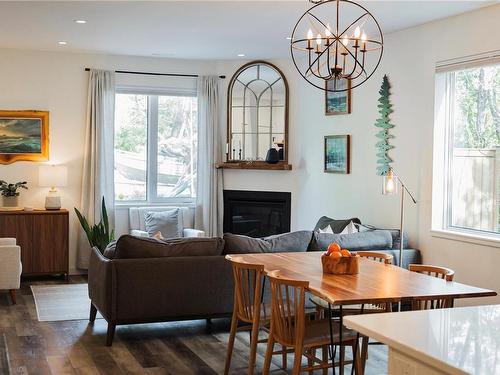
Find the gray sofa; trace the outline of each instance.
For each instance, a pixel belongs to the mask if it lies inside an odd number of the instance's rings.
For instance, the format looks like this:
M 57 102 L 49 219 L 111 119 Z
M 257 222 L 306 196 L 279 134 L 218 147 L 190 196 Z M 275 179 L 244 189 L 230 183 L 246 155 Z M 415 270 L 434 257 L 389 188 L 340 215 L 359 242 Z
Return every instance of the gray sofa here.
M 233 300 L 233 284 L 231 267 L 223 255 L 231 253 L 305 251 L 324 250 L 324 246 L 333 238 L 311 231 L 299 231 L 261 239 L 257 239 L 225 233 L 224 238 L 181 238 L 162 241 L 151 238 L 144 238 L 126 235 L 108 247 L 103 255 L 98 249 L 94 248 L 91 253 L 88 277 L 89 296 L 91 300 L 90 321 L 94 320 L 98 310 L 108 322 L 108 330 L 106 343 L 109 347 L 112 343 L 116 325 L 128 324 L 228 317 L 232 314 Z M 350 250 L 372 249 L 370 242 L 378 250 L 391 253 L 397 258 L 397 250 L 392 248 L 392 239 L 390 234 L 377 232 L 370 235 L 364 234 L 364 241 L 352 236 L 334 237 L 338 241 L 344 241 L 343 246 L 349 248 L 349 243 L 358 247 Z M 418 250 L 405 249 L 405 263 L 420 263 L 420 254 Z

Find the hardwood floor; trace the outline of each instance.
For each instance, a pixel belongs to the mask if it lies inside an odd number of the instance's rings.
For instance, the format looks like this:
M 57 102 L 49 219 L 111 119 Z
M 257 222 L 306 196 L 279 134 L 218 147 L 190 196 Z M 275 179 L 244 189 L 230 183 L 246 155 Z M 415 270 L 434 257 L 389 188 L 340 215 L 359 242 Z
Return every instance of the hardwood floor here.
M 87 320 L 54 322 L 38 322 L 33 298 L 29 286 L 33 284 L 58 284 L 64 281 L 49 279 L 24 282 L 18 294 L 17 305 L 12 306 L 7 293 L 0 292 L 0 374 L 58 374 L 144 374 L 148 375 L 167 374 L 222 374 L 224 369 L 227 339 L 229 335 L 229 319 L 214 320 L 210 328 L 202 321 L 179 322 L 121 326 L 117 328 L 114 344 L 109 348 L 104 346 L 107 325 L 103 319 L 98 319 L 92 327 Z M 248 359 L 249 336 L 247 332 L 240 332 L 237 337 L 231 367 L 231 374 L 246 374 Z M 386 373 L 387 349 L 382 346 L 370 347 L 370 356 L 367 366 L 367 375 L 378 375 Z M 265 345 L 259 345 L 256 373 L 260 373 L 264 361 Z M 279 369 L 281 359 L 276 355 L 271 373 L 276 375 L 290 373 Z M 69 283 L 79 283 L 87 281 L 82 277 L 72 277 Z M 3 349 L 7 348 L 9 366 Z M 289 364 L 294 363 L 290 357 Z

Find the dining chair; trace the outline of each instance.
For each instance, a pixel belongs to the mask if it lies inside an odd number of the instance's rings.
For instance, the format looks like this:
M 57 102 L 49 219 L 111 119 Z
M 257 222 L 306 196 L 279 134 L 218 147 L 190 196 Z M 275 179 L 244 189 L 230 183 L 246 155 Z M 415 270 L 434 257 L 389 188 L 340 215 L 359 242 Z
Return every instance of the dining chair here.
M 367 258 L 376 261 L 387 264 L 392 264 L 393 260 L 393 255 L 382 252 L 372 251 L 361 251 L 354 253 L 362 257 Z
M 263 329 L 268 331 L 270 320 L 270 307 L 263 302 L 264 274 L 264 265 L 245 263 L 239 257 L 227 256 L 225 258 L 231 262 L 234 282 L 234 303 L 232 319 L 224 373 L 226 375 L 229 373 L 236 332 L 239 330 L 250 330 L 250 350 L 248 374 L 254 374 L 257 344 L 268 340 L 258 340 L 259 329 Z M 278 351 L 282 354 L 283 366 L 286 369 L 286 351 Z M 246 325 L 239 327 L 240 322 L 247 323 Z
M 287 348 L 293 348 L 294 360 L 292 375 L 297 375 L 302 371 L 307 371 L 311 374 L 316 370 L 322 369 L 325 375 L 329 368 L 336 365 L 333 360 L 330 364 L 328 358 L 328 348 L 330 344 L 351 346 L 354 354 L 357 336 L 354 331 L 343 328 L 341 342 L 338 324 L 332 324 L 331 319 L 306 320 L 305 298 L 306 290 L 309 285 L 309 281 L 290 280 L 280 276 L 275 270 L 267 275 L 271 286 L 271 323 L 263 371 L 264 375 L 269 373 L 275 343 L 280 344 Z M 356 357 L 351 361 L 344 361 L 344 364 L 354 363 L 356 374 L 361 374 L 359 354 L 356 352 Z M 307 357 L 307 367 L 302 366 L 302 356 Z M 322 349 L 322 358 L 316 356 L 316 349 Z
M 448 282 L 454 281 L 453 280 L 455 272 L 451 269 L 443 267 L 430 265 L 410 264 L 409 269 L 410 271 L 415 272 L 442 279 Z M 453 307 L 454 300 L 451 298 L 443 298 L 439 299 L 417 299 L 412 301 L 412 310 L 424 310 L 431 309 L 446 308 Z

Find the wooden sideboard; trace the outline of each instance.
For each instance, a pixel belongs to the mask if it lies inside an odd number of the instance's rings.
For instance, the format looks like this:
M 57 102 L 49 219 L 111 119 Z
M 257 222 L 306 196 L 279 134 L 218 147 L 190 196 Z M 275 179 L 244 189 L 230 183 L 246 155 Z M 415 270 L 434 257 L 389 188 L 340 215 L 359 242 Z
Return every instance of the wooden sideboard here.
M 62 209 L 60 210 L 11 211 L 0 211 L 0 237 L 14 237 L 21 248 L 22 275 L 27 276 L 61 274 L 67 277 L 68 273 L 69 215 L 67 210 Z

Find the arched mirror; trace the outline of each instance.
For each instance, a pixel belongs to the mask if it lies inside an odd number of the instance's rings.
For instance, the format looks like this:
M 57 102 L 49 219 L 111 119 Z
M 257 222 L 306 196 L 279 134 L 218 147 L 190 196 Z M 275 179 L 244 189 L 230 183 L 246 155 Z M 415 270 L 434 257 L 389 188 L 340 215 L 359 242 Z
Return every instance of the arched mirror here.
M 234 75 L 229 83 L 228 94 L 228 143 L 226 151 L 228 162 L 244 162 L 263 166 L 268 165 L 266 158 L 269 150 L 274 147 L 278 152 L 278 165 L 288 165 L 288 87 L 285 77 L 277 67 L 264 61 L 255 61 L 242 66 Z

